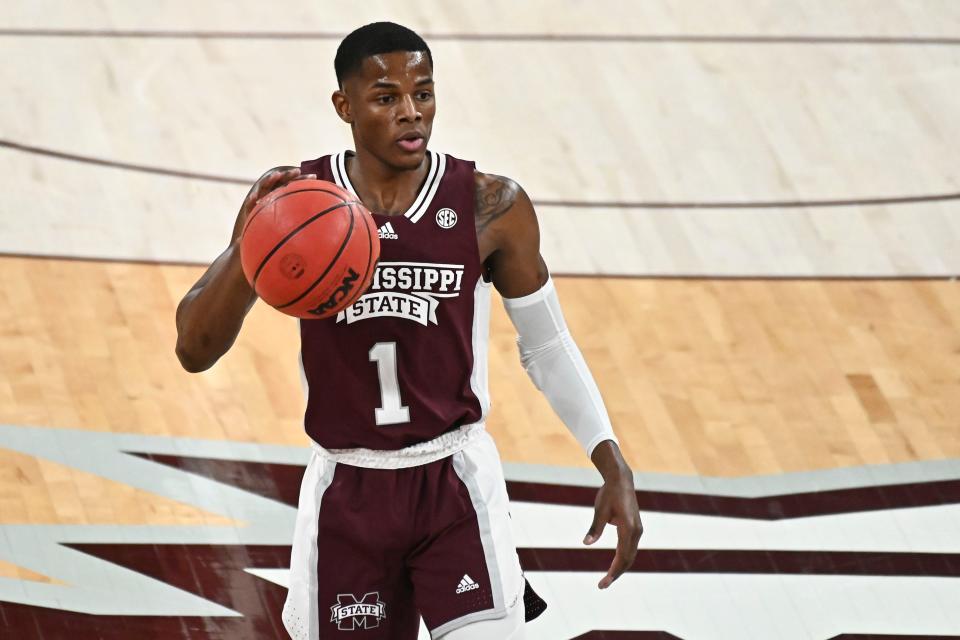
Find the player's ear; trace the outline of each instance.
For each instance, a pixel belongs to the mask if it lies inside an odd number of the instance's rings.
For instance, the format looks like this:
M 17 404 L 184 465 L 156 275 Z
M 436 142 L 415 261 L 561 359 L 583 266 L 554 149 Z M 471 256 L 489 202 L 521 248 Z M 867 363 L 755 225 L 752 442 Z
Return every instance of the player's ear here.
M 353 124 L 353 120 L 349 100 L 345 93 L 342 89 L 339 89 L 333 93 L 331 97 L 333 105 L 339 117 L 345 122 L 349 124 Z

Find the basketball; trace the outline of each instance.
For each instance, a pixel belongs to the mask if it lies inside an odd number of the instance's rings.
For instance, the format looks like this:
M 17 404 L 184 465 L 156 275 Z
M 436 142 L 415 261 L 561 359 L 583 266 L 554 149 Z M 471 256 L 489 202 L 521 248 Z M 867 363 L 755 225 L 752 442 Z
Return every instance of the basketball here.
M 245 223 L 240 244 L 241 263 L 246 278 L 260 298 L 285 314 L 304 319 L 318 319 L 333 316 L 356 301 L 366 290 L 371 282 L 380 252 L 380 243 L 372 216 L 354 195 L 330 182 L 319 180 L 296 180 L 271 192 L 258 202 Z

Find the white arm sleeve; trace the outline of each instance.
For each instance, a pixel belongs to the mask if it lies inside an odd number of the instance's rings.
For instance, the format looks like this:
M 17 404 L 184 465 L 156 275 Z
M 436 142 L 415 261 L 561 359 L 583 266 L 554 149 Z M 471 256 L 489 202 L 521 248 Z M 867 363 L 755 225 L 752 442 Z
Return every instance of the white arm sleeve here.
M 600 393 L 581 353 L 569 332 L 560 309 L 558 297 L 551 278 L 541 289 L 524 297 L 503 299 L 506 311 L 518 332 L 518 343 L 522 364 L 535 385 L 543 392 L 555 412 L 590 456 L 598 444 L 606 440 L 617 441 Z

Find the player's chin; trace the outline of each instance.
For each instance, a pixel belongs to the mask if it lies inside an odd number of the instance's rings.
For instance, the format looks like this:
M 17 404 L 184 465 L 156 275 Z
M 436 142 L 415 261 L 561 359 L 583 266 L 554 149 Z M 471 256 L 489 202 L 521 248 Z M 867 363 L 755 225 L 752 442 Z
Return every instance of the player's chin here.
M 424 140 L 419 149 L 411 151 L 405 149 L 398 144 L 391 150 L 390 156 L 391 160 L 390 164 L 398 168 L 406 170 L 414 170 L 420 167 L 426 154 L 426 140 Z

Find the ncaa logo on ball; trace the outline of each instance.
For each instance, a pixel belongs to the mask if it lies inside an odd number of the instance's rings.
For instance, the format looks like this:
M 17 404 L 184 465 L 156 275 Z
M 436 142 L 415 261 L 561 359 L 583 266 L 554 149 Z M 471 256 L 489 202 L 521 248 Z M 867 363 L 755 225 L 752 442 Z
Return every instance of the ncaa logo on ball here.
M 436 221 L 439 226 L 444 229 L 450 229 L 457 223 L 458 217 L 456 212 L 449 208 L 444 208 L 437 211 Z

